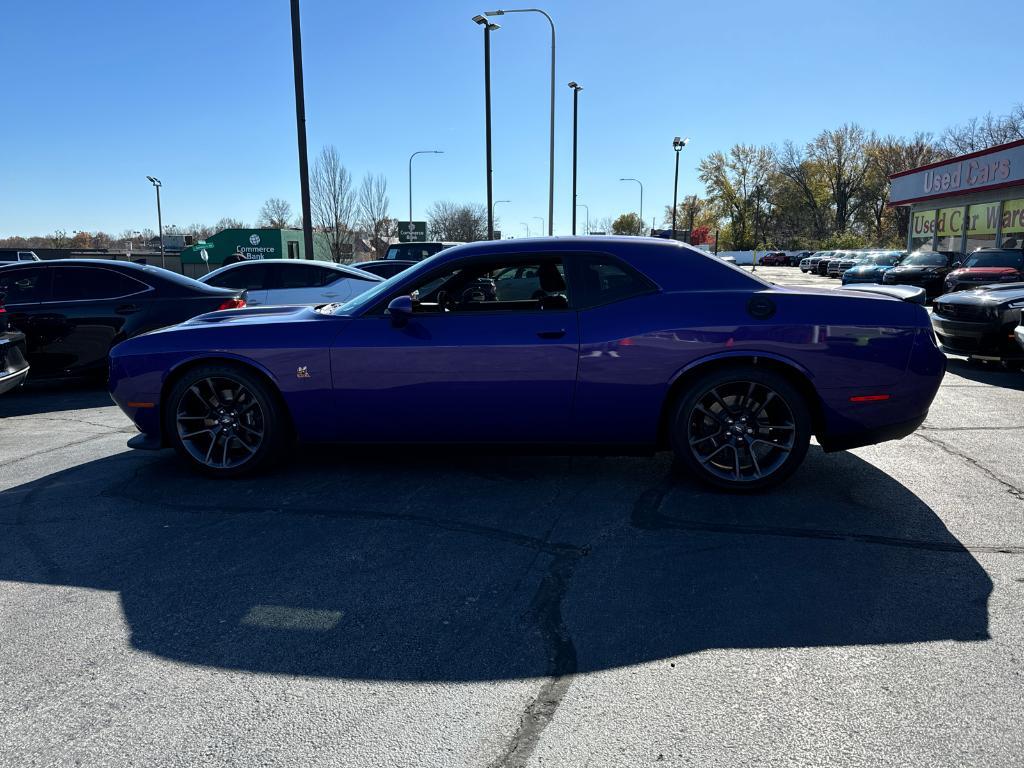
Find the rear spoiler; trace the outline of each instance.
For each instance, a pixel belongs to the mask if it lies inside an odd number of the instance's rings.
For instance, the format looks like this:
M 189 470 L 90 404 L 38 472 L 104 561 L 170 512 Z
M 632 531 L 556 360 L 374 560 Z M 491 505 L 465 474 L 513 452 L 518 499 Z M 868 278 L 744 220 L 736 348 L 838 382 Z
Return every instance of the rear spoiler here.
M 838 290 L 866 292 L 886 296 L 908 302 L 922 305 L 926 304 L 926 292 L 924 288 L 916 286 L 906 285 L 855 284 L 842 287 Z

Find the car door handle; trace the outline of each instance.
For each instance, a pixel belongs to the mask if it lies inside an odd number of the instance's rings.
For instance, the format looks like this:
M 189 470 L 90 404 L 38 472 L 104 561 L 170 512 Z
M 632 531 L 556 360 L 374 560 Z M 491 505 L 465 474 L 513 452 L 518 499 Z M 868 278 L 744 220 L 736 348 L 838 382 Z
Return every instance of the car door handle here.
M 565 329 L 558 329 L 560 330 L 541 331 L 537 333 L 537 336 L 543 339 L 558 339 L 563 337 L 567 334 Z
M 139 311 L 139 307 L 135 305 L 131 304 L 125 304 L 118 306 L 115 310 L 117 314 L 122 315 L 129 315 Z

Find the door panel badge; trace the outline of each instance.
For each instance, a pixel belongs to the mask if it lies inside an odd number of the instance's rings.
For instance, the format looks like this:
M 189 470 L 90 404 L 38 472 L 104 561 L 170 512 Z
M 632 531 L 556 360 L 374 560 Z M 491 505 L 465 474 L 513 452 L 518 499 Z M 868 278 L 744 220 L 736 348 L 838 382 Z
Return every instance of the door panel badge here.
M 312 377 L 308 370 L 308 366 L 298 366 L 296 372 L 296 379 L 308 379 Z

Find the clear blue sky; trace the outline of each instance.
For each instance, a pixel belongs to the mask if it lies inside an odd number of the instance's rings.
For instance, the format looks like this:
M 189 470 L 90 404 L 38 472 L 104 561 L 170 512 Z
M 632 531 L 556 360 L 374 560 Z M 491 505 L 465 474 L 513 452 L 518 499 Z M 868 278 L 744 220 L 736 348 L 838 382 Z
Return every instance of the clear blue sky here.
M 680 195 L 701 190 L 694 170 L 699 157 L 737 142 L 774 143 L 805 140 L 823 128 L 854 120 L 883 134 L 934 130 L 988 111 L 1002 113 L 1019 99 L 1019 50 L 992 24 L 1018 16 L 1018 5 L 999 1 L 975 8 L 960 2 L 903 0 L 724 2 L 542 0 L 556 22 L 558 35 L 555 233 L 567 233 L 570 225 L 572 79 L 581 82 L 579 199 L 589 205 L 592 220 L 638 208 L 638 185 L 617 180 L 632 175 L 645 183 L 644 214 L 648 221 L 671 201 L 673 135 L 693 137 L 682 156 Z M 109 231 L 157 226 L 148 173 L 164 182 L 164 222 L 181 226 L 232 216 L 252 223 L 266 197 L 284 197 L 299 209 L 288 1 L 284 0 L 177 0 L 161 2 L 34 0 L 0 7 L 0 57 L 5 107 L 0 126 L 0 236 L 81 229 Z M 484 202 L 482 33 L 470 18 L 493 1 L 393 0 L 387 3 L 302 0 L 309 154 L 332 142 L 357 180 L 368 171 L 386 174 L 394 216 L 407 217 L 407 157 L 415 149 L 441 148 L 446 155 L 416 158 L 413 217 L 420 219 L 433 199 Z M 547 212 L 548 26 L 539 14 L 521 14 L 495 19 L 504 27 L 492 36 L 495 198 L 514 201 L 497 208 L 504 232 L 523 235 L 522 221 L 536 231 Z M 958 16 L 979 24 L 973 31 L 955 29 Z

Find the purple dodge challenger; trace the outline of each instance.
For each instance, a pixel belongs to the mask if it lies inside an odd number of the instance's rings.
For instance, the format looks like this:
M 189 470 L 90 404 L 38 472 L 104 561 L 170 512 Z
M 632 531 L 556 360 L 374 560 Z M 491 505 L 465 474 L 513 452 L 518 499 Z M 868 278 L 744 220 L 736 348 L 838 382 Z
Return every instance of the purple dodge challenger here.
M 945 358 L 936 346 L 925 308 L 887 295 L 885 286 L 872 293 L 782 288 L 692 247 L 656 239 L 576 237 L 472 243 L 443 251 L 345 303 L 308 307 L 265 307 L 215 312 L 122 342 L 110 354 L 110 387 L 113 398 L 141 430 L 129 445 L 152 449 L 172 447 L 192 466 L 214 476 L 236 476 L 266 466 L 292 442 L 498 444 L 618 453 L 671 449 L 695 476 L 727 490 L 756 490 L 781 482 L 801 464 L 813 434 L 826 452 L 905 437 L 923 422 L 945 371 Z

